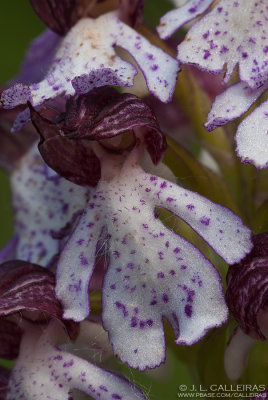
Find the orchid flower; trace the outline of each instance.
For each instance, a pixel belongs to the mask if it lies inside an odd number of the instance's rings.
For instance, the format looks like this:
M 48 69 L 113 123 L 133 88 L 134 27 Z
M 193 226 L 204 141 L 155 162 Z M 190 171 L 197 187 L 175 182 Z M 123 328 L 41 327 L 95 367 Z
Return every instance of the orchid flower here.
M 217 96 L 208 115 L 205 127 L 210 131 L 244 114 L 267 89 L 268 81 L 268 62 L 267 57 L 268 51 L 267 26 L 268 10 L 264 0 L 249 2 L 226 0 L 220 0 L 208 13 L 192 26 L 185 39 L 178 47 L 178 59 L 181 63 L 193 64 L 201 69 L 214 73 L 221 73 L 226 66 L 223 83 L 227 83 L 237 65 L 239 66 L 239 73 L 240 81 L 227 89 L 221 94 Z M 242 121 L 238 128 L 236 136 L 237 153 L 243 161 L 253 163 L 259 168 L 268 167 L 268 148 L 267 129 L 268 101 L 264 102 Z M 161 38 L 167 38 L 177 29 L 189 21 L 208 10 L 214 0 L 188 0 L 182 7 L 171 11 L 162 17 L 158 30 Z
M 85 336 L 87 344 L 93 341 L 93 346 L 102 348 L 103 355 L 111 353 L 104 332 L 98 324 L 86 321 L 83 324 L 80 334 L 78 334 L 77 325 L 65 321 L 70 338 L 69 338 L 59 322 L 63 322 L 61 306 L 54 293 L 54 277 L 51 272 L 37 265 L 21 261 L 11 261 L 0 266 L 0 313 L 1 317 L 14 315 L 23 309 L 25 319 L 15 320 L 20 325 L 8 320 L 0 319 L 1 345 L 0 355 L 9 358 L 17 357 L 18 344 L 21 340 L 18 358 L 9 379 L 6 400 L 19 399 L 17 398 L 32 400 L 36 398 L 42 399 L 76 399 L 75 393 L 71 394 L 72 390 L 79 390 L 91 396 L 95 399 L 145 399 L 143 393 L 137 388 L 125 380 L 60 348 L 61 345 L 70 351 L 80 345 L 84 345 Z M 45 316 L 55 318 L 48 324 L 40 322 Z M 28 321 L 33 319 L 41 323 L 40 325 Z M 69 342 L 71 337 L 74 343 Z M 7 377 L 5 373 L 4 374 L 1 378 Z
M 178 61 L 159 48 L 153 45 L 145 38 L 120 20 L 117 12 L 110 12 L 95 18 L 82 18 L 70 29 L 57 48 L 48 71 L 41 81 L 30 84 L 20 83 L 4 91 L 1 96 L 1 103 L 4 108 L 9 109 L 29 102 L 34 106 L 42 106 L 46 101 L 51 100 L 60 95 L 71 96 L 86 93 L 96 87 L 107 85 L 116 85 L 126 87 L 133 85 L 137 70 L 133 63 L 124 60 L 117 55 L 114 47 L 119 46 L 132 55 L 145 77 L 149 91 L 164 102 L 170 101 L 175 87 L 179 66 Z M 20 130 L 29 119 L 29 110 L 26 109 L 18 115 L 13 127 L 13 131 Z M 38 4 L 34 2 L 38 9 Z
M 165 227 L 155 214 L 155 208 L 160 207 L 170 211 L 184 220 L 213 247 L 215 251 L 229 263 L 236 263 L 251 249 L 250 232 L 238 217 L 230 211 L 168 181 L 147 173 L 139 166 L 138 153 L 146 145 L 152 160 L 156 163 L 160 160 L 166 143 L 151 109 L 143 102 L 132 95 L 117 93 L 113 88 L 98 88 L 86 95 L 73 97 L 67 103 L 63 121 L 54 123 L 43 117 L 31 107 L 32 120 L 41 138 L 39 149 L 48 164 L 67 179 L 85 186 L 92 186 L 91 177 L 80 170 L 80 155 L 86 150 L 88 163 L 92 155 L 100 160 L 102 178 L 90 192 L 90 198 L 80 219 L 61 252 L 57 268 L 57 280 L 56 293 L 64 307 L 64 318 L 82 322 L 89 314 L 88 286 L 98 258 L 101 253 L 108 269 L 104 279 L 102 294 L 104 328 L 108 330 L 114 350 L 121 360 L 141 369 L 152 368 L 165 360 L 165 346 L 162 317 L 166 317 L 170 322 L 177 337 L 176 344 L 191 344 L 196 342 L 212 327 L 221 325 L 228 317 L 218 274 L 211 263 L 192 245 Z M 118 146 L 117 154 L 104 144 L 104 139 L 112 138 L 124 132 L 132 128 L 136 138 L 133 146 L 124 150 Z M 58 154 L 65 154 L 61 159 Z M 77 145 L 80 150 L 76 153 Z
M 252 237 L 254 245 L 252 250 L 243 261 L 238 264 L 231 266 L 228 272 L 227 279 L 228 287 L 226 295 L 226 299 L 230 310 L 233 314 L 238 323 L 238 326 L 233 333 L 226 350 L 225 357 L 225 368 L 228 375 L 231 379 L 238 379 L 246 366 L 249 352 L 252 346 L 259 340 L 266 340 L 268 333 L 267 292 L 268 294 L 268 233 L 264 233 Z

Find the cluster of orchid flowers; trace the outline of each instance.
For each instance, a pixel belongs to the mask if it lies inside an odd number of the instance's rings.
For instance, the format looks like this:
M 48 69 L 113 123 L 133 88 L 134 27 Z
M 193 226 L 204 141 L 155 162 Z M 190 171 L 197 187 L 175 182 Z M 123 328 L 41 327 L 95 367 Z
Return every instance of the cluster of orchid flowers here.
M 224 83 L 228 82 L 235 68 L 239 66 L 239 80 L 216 97 L 205 125 L 208 131 L 235 119 L 247 111 L 267 89 L 268 77 L 267 1 L 202 0 L 172 1 L 177 7 L 162 17 L 157 30 L 160 37 L 166 39 L 182 26 L 199 16 L 179 45 L 177 59 L 151 42 L 135 29 L 142 21 L 144 0 L 123 0 L 116 2 L 105 0 L 30 0 L 35 12 L 49 28 L 32 43 L 15 84 L 1 91 L 0 165 L 10 173 L 15 225 L 15 237 L 0 251 L 0 358 L 17 359 L 12 372 L 0 367 L 1 399 L 17 399 L 78 399 L 80 391 L 94 399 L 113 400 L 146 399 L 145 394 L 132 383 L 92 363 L 92 352 L 98 350 L 104 359 L 113 353 L 124 363 L 141 371 L 158 366 L 165 361 L 166 351 L 163 318 L 167 319 L 175 333 L 177 345 L 191 345 L 197 342 L 211 329 L 228 321 L 228 308 L 239 323 L 225 352 L 225 370 L 231 379 L 238 379 L 243 372 L 245 356 L 253 344 L 267 335 L 268 233 L 252 236 L 250 230 L 233 211 L 179 185 L 174 175 L 162 161 L 168 145 L 153 110 L 145 100 L 128 91 L 139 69 L 144 76 L 148 92 L 163 103 L 171 102 L 176 84 L 180 82 L 180 64 L 192 64 L 211 73 L 221 73 L 225 68 Z M 268 166 L 268 100 L 261 102 L 239 125 L 236 136 L 237 154 L 243 160 L 263 169 Z M 220 273 L 198 248 L 165 224 L 161 210 L 179 218 L 191 227 L 230 267 L 227 278 L 228 288 L 225 298 Z M 89 298 L 92 291 L 101 291 L 101 317 L 91 312 Z M 81 357 L 74 352 L 78 346 L 88 347 Z

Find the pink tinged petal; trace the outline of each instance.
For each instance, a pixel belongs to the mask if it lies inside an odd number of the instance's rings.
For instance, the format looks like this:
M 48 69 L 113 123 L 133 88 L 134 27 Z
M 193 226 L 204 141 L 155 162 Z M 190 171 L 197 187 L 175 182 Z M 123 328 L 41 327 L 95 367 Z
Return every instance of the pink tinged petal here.
M 160 23 L 157 29 L 159 35 L 162 39 L 166 39 L 170 37 L 174 32 L 188 22 L 197 17 L 201 14 L 207 10 L 214 0 L 187 0 L 185 4 L 178 9 L 172 10 L 167 13 L 160 19 Z
M 58 253 L 60 246 L 59 240 L 53 238 L 52 231 L 57 231 L 65 227 L 68 222 L 72 220 L 73 216 L 78 212 L 83 209 L 86 203 L 88 190 L 73 184 L 67 181 L 49 169 L 49 167 L 42 161 L 35 144 L 21 160 L 19 167 L 15 170 L 11 176 L 11 183 L 15 216 L 16 230 L 19 240 L 17 247 L 17 251 L 16 258 L 45 266 L 47 266 L 51 259 Z
M 96 199 L 96 195 L 93 195 L 74 232 L 66 244 L 61 253 L 57 268 L 57 278 L 56 293 L 63 305 L 64 309 L 64 318 L 76 321 L 82 321 L 88 316 L 90 309 L 88 297 L 88 290 L 89 282 L 93 273 L 94 268 L 97 249 L 101 250 L 103 244 L 102 242 L 106 240 L 104 227 L 105 223 L 103 219 L 103 210 L 101 205 Z
M 247 365 L 249 353 L 251 348 L 258 340 L 252 338 L 244 333 L 240 328 L 236 328 L 232 335 L 231 339 L 227 345 L 225 352 L 224 361 L 225 370 L 228 377 L 232 380 L 237 380 L 242 374 Z
M 252 248 L 251 237 L 251 232 L 243 223 L 241 219 L 229 209 L 213 202 L 196 193 L 187 190 L 157 177 L 152 177 L 152 182 L 146 177 L 146 183 L 151 189 L 151 194 L 155 199 L 155 205 L 160 206 L 170 211 L 181 218 L 197 232 L 224 260 L 230 264 L 240 261 Z
M 159 48 L 150 44 L 147 40 L 118 19 L 115 13 L 108 13 L 94 20 L 89 18 L 81 19 L 71 30 L 63 40 L 47 75 L 43 81 L 30 86 L 19 84 L 3 92 L 1 99 L 4 108 L 12 108 L 19 104 L 26 104 L 29 100 L 33 106 L 43 104 L 47 99 L 52 99 L 61 94 L 72 95 L 76 93 L 83 94 L 97 87 L 107 85 L 132 86 L 137 72 L 134 66 L 118 57 L 114 49 L 115 45 L 121 46 L 132 54 L 144 73 L 149 90 L 162 101 L 166 102 L 170 100 L 176 83 L 178 68 L 178 62 Z
M 95 400 L 147 400 L 141 390 L 126 380 L 108 371 L 102 369 L 87 361 L 76 356 L 61 350 L 53 344 L 59 333 L 55 326 L 50 325 L 41 337 L 37 334 L 36 329 L 33 328 L 26 333 L 23 339 L 19 358 L 13 370 L 9 383 L 8 393 L 6 400 L 16 400 L 19 398 L 22 400 L 46 399 L 68 400 L 72 399 L 72 390 L 78 390 L 88 395 Z
M 239 64 L 239 71 L 240 79 L 253 89 L 257 88 L 265 83 L 268 77 L 268 62 L 267 58 L 268 50 L 268 42 L 267 21 L 268 11 L 264 1 L 253 1 L 245 2 L 241 0 L 236 1 L 230 0 L 221 0 L 215 6 L 212 11 L 205 16 L 192 27 L 186 37 L 185 41 L 178 46 L 178 58 L 182 63 L 193 64 L 212 73 L 220 73 L 226 65 L 226 72 L 224 78 L 224 84 L 228 81 L 236 65 Z
M 219 126 L 221 126 L 243 115 L 268 88 L 268 82 L 256 90 L 251 90 L 244 82 L 240 82 L 233 85 L 228 88 L 222 93 L 217 96 L 216 97 L 212 105 L 212 107 L 207 117 L 207 121 L 204 125 L 209 132 L 215 129 Z
M 2 358 L 11 360 L 16 358 L 18 356 L 19 352 L 20 341 L 22 336 L 22 331 L 14 322 L 0 318 L 0 344 L 1 342 L 0 351 L 0 357 Z M 1 370 L 0 372 L 0 378 L 1 376 Z M 1 388 L 0 393 L 1 394 Z M 1 400 L 1 395 L 0 397 Z
M 265 101 L 258 107 L 248 116 L 241 123 L 238 128 L 236 136 L 236 150 L 238 155 L 242 160 L 244 162 L 249 162 L 254 164 L 258 168 L 263 168 L 268 167 L 268 101 Z

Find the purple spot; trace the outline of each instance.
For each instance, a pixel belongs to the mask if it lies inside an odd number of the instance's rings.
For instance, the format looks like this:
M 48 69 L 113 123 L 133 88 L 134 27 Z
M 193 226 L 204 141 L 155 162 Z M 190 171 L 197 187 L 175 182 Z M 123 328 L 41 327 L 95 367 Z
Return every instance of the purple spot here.
M 113 253 L 115 259 L 116 257 L 116 259 L 120 258 L 120 251 L 119 253 L 116 249 Z
M 69 367 L 73 366 L 74 362 L 73 360 L 68 361 L 70 362 L 65 362 L 63 365 L 64 369 L 65 367 Z
M 157 301 L 155 299 L 151 301 L 150 305 L 156 305 L 157 303 Z
M 115 302 L 116 307 L 122 311 L 124 317 L 127 317 L 128 315 L 128 311 L 126 309 L 125 305 L 117 301 L 118 302 Z
M 149 327 L 152 327 L 153 325 L 153 321 L 150 319 L 146 321 L 146 322 Z
M 110 284 L 110 289 L 115 290 L 116 288 L 116 284 L 112 284 L 111 286 Z
M 167 183 L 165 181 L 161 183 L 160 188 L 163 189 L 167 187 Z
M 134 264 L 132 263 L 128 263 L 127 265 L 127 269 L 128 268 L 132 270 L 134 268 Z
M 165 278 L 165 276 L 163 272 L 159 272 L 158 274 L 157 272 L 157 278 L 161 278 L 161 279 Z
M 192 306 L 188 304 L 187 304 L 184 309 L 186 316 L 190 318 L 192 315 Z
M 152 68 L 149 68 L 153 71 L 156 71 L 158 69 L 158 65 L 154 64 L 154 65 L 150 67 Z
M 178 254 L 180 252 L 180 248 L 176 248 L 172 251 L 176 254 Z
M 138 323 L 138 321 L 136 317 L 132 317 L 131 320 L 131 327 L 136 327 Z
M 117 400 L 121 400 L 122 398 L 120 395 L 116 394 L 112 394 L 112 398 Z
M 164 255 L 163 252 L 160 251 L 159 253 L 158 251 L 159 259 L 162 260 L 164 259 Z
M 100 389 L 106 392 L 108 392 L 108 388 L 107 390 L 106 386 L 102 385 L 98 387 L 100 388 Z
M 207 39 L 209 35 L 209 31 L 207 31 L 207 32 L 203 34 L 203 38 L 206 39 Z
M 171 202 L 175 200 L 174 198 L 169 197 L 165 200 L 168 202 Z
M 169 273 L 169 274 L 173 276 L 174 274 L 175 276 L 175 271 L 174 270 L 170 270 Z
M 169 300 L 168 296 L 165 292 L 162 296 L 162 299 L 164 303 L 167 303 Z
M 134 351 L 135 355 L 138 351 L 138 349 L 135 349 Z
M 205 60 L 209 58 L 211 55 L 210 51 L 208 50 L 204 50 L 204 57 L 203 57 Z
M 186 208 L 192 211 L 195 207 L 193 204 L 189 204 L 185 207 L 188 207 Z
M 204 226 L 208 226 L 210 222 L 210 218 L 208 218 L 205 216 L 203 216 L 200 220 L 201 224 L 206 225 Z

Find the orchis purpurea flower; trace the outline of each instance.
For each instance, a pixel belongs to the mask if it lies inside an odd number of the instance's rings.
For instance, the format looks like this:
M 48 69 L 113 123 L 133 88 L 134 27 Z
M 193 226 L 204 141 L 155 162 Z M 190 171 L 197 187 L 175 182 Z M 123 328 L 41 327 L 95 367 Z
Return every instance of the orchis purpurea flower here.
M 93 347 L 101 349 L 103 355 L 111 353 L 102 329 L 98 324 L 85 321 L 81 327 L 83 331 L 79 333 L 79 326 L 71 321 L 62 321 L 62 308 L 55 296 L 54 287 L 55 282 L 53 273 L 37 265 L 17 260 L 0 265 L 0 317 L 1 346 L 0 355 L 6 358 L 13 358 L 18 355 L 17 361 L 9 379 L 6 400 L 25 399 L 29 400 L 40 399 L 51 399 L 68 400 L 77 398 L 73 390 L 81 391 L 96 399 L 146 399 L 141 391 L 129 382 L 71 353 L 78 346 L 85 345 L 85 336 L 87 345 L 94 339 Z M 12 316 L 14 321 L 3 319 L 3 316 Z M 14 316 L 22 310 L 24 311 L 17 320 Z M 66 326 L 69 336 L 65 333 L 64 325 Z M 53 318 L 49 324 L 47 318 Z M 20 340 L 19 355 L 17 353 Z M 73 344 L 69 341 L 71 337 Z M 61 346 L 67 350 L 63 351 Z
M 60 95 L 70 96 L 87 93 L 94 88 L 107 85 L 133 86 L 137 68 L 130 62 L 124 60 L 118 56 L 114 48 L 118 46 L 130 53 L 143 73 L 147 84 L 148 90 L 162 101 L 167 102 L 171 100 L 177 78 L 179 67 L 178 61 L 158 47 L 154 46 L 144 37 L 119 19 L 116 11 L 100 15 L 97 19 L 89 18 L 81 18 L 68 32 L 59 44 L 47 73 L 40 81 L 29 84 L 19 83 L 4 91 L 1 96 L 2 107 L 8 109 L 30 102 L 34 106 L 42 106 L 46 101 L 51 100 Z M 29 118 L 29 111 L 25 110 L 19 114 L 13 126 L 13 130 L 20 130 Z
M 125 362 L 141 369 L 158 365 L 165 359 L 165 344 L 162 318 L 167 317 L 176 333 L 177 344 L 191 344 L 197 341 L 211 328 L 222 324 L 228 317 L 218 274 L 210 262 L 192 245 L 165 227 L 156 215 L 155 208 L 160 207 L 170 211 L 184 220 L 211 245 L 217 253 L 230 263 L 238 262 L 251 249 L 250 232 L 234 213 L 170 182 L 145 172 L 138 164 L 139 152 L 146 146 L 154 164 L 160 160 L 165 149 L 165 141 L 151 109 L 143 102 L 132 95 L 115 93 L 113 88 L 99 88 L 88 94 L 74 97 L 67 102 L 66 111 L 61 122 L 53 123 L 42 116 L 31 107 L 32 120 L 41 137 L 39 149 L 48 164 L 73 182 L 79 183 L 80 158 L 72 149 L 78 144 L 87 148 L 90 143 L 101 164 L 101 180 L 90 192 L 90 197 L 83 213 L 61 252 L 57 268 L 57 295 L 64 307 L 64 318 L 82 321 L 88 316 L 90 309 L 89 305 L 88 288 L 97 259 L 101 254 L 108 269 L 104 278 L 102 294 L 104 328 L 108 330 L 115 353 Z M 112 149 L 104 139 L 112 138 L 127 131 L 135 137 L 135 143 L 126 148 L 118 147 Z M 81 180 L 79 184 L 90 185 L 90 176 L 85 180 Z M 77 167 L 68 168 L 76 163 Z
M 266 340 L 268 335 L 268 233 L 264 233 L 252 237 L 254 246 L 251 252 L 238 264 L 231 266 L 228 272 L 227 278 L 228 290 L 227 288 L 226 298 L 228 306 L 238 323 L 238 326 L 233 333 L 226 350 L 225 359 L 225 366 L 227 374 L 233 379 L 239 378 L 243 371 L 247 363 L 247 356 L 253 344 L 260 340 Z
M 193 65 L 212 73 L 219 73 L 226 69 L 223 82 L 227 83 L 237 65 L 239 66 L 239 73 L 240 81 L 227 89 L 221 94 L 217 96 L 208 115 L 205 127 L 210 131 L 244 114 L 268 88 L 268 42 L 267 29 L 268 7 L 265 0 L 247 1 L 221 0 L 214 5 L 213 9 L 192 26 L 185 39 L 178 47 L 178 58 L 180 62 Z M 238 128 L 236 136 L 237 152 L 244 162 L 251 162 L 261 169 L 268 166 L 268 157 L 267 125 L 268 117 L 268 102 L 264 101 L 260 106 L 244 119 Z M 177 29 L 189 21 L 206 11 L 215 2 L 211 0 L 188 0 L 182 7 L 171 11 L 162 17 L 158 30 L 161 38 L 167 38 Z

